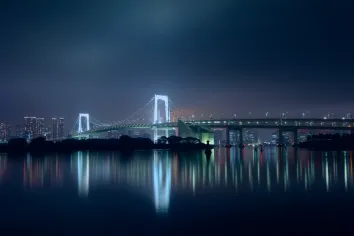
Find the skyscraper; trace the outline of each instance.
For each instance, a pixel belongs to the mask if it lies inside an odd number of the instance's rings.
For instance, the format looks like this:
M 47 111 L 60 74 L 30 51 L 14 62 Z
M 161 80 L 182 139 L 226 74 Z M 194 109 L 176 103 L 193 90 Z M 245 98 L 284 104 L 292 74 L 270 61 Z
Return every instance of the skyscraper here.
M 55 139 L 59 139 L 64 137 L 64 118 L 52 118 L 52 138 Z
M 51 137 L 51 127 L 44 127 L 43 136 L 44 137 L 47 139 L 50 139 Z
M 0 121 L 0 142 L 5 142 L 9 140 L 10 139 L 11 131 L 11 126 L 10 124 L 6 122 Z
M 278 132 L 274 132 L 273 131 L 272 136 L 271 144 L 274 145 L 278 144 L 279 137 L 278 136 Z
M 21 138 L 23 138 L 24 137 L 25 129 L 24 125 L 22 124 L 20 125 L 16 125 L 16 137 Z
M 24 117 L 24 132 L 28 139 L 31 139 L 43 136 L 44 134 L 44 118 L 28 117 Z
M 252 130 L 250 129 L 245 129 L 244 132 L 244 139 L 245 143 L 252 144 L 254 144 L 258 143 L 258 134 Z
M 38 134 L 37 118 L 35 117 L 24 117 L 24 130 L 27 140 L 29 140 L 35 138 Z
M 44 137 L 45 128 L 44 125 L 44 118 L 36 118 L 36 136 L 34 137 Z
M 239 142 L 239 135 L 237 131 L 235 130 L 230 130 L 229 133 L 229 139 L 230 145 L 234 145 L 234 146 L 242 142 Z
M 225 139 L 223 137 L 223 131 L 225 130 L 221 129 L 213 129 L 214 137 L 214 144 L 217 145 L 221 145 Z

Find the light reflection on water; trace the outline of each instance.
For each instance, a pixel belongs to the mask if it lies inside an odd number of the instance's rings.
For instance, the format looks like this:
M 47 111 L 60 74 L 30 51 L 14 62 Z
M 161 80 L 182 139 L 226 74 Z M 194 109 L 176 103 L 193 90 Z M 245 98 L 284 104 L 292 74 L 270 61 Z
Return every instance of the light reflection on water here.
M 96 191 L 104 191 L 104 187 L 118 188 L 125 184 L 135 191 L 146 194 L 154 204 L 157 213 L 168 213 L 171 199 L 174 194 L 181 193 L 196 197 L 204 194 L 215 193 L 225 194 L 260 193 L 303 192 L 346 192 L 353 191 L 353 152 L 311 152 L 306 150 L 267 148 L 262 152 L 249 149 L 241 150 L 237 148 L 225 149 L 221 148 L 214 150 L 210 158 L 206 158 L 203 152 L 185 153 L 174 153 L 166 151 L 143 151 L 135 152 L 131 157 L 125 157 L 116 152 L 95 153 L 83 152 L 78 152 L 68 156 L 55 155 L 43 157 L 34 157 L 28 156 L 20 158 L 9 157 L 5 154 L 0 154 L 0 189 L 4 186 L 21 185 L 25 191 L 38 191 L 42 189 L 52 188 L 60 190 L 75 185 L 79 198 L 90 198 L 90 193 Z M 16 175 L 21 175 L 21 178 L 12 178 Z

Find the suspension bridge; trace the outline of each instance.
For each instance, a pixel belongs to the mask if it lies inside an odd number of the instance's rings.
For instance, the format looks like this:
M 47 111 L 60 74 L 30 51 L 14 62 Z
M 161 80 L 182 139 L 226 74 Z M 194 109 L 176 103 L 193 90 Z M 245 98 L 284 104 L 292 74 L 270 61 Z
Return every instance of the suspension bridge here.
M 151 129 L 154 133 L 154 139 L 156 142 L 162 130 L 168 137 L 168 130 L 175 129 L 178 131 L 181 127 L 181 123 L 188 128 L 201 129 L 210 131 L 215 128 L 222 128 L 226 130 L 227 134 L 227 138 L 229 138 L 229 131 L 232 130 L 238 131 L 240 135 L 240 140 L 243 140 L 243 129 L 263 128 L 270 129 L 279 129 L 279 143 L 283 142 L 282 132 L 294 132 L 294 140 L 297 140 L 297 132 L 299 129 L 314 130 L 347 130 L 354 131 L 354 119 L 312 118 L 280 118 L 246 118 L 238 119 L 234 118 L 212 119 L 199 119 L 178 117 L 172 110 L 179 110 L 172 102 L 166 95 L 154 95 L 143 107 L 139 109 L 126 119 L 114 122 L 102 122 L 95 119 L 87 113 L 80 113 L 72 132 L 71 138 L 89 138 L 96 134 L 127 129 Z

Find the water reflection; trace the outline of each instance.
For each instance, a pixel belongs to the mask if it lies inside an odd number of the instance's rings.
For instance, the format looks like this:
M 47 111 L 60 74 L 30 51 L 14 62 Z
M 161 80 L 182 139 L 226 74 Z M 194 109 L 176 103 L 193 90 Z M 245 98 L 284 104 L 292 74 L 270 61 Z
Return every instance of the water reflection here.
M 79 196 L 88 196 L 89 191 L 90 171 L 90 156 L 89 152 L 84 153 L 80 151 L 80 152 L 77 153 L 77 179 L 78 190 Z
M 8 159 L 6 154 L 0 154 L 0 184 L 5 177 L 6 172 L 8 165 Z
M 262 152 L 248 149 L 241 150 L 237 148 L 227 149 L 220 148 L 213 151 L 211 158 L 206 158 L 203 152 L 185 153 L 173 153 L 166 151 L 135 152 L 131 157 L 123 157 L 120 153 L 114 152 L 99 153 L 79 152 L 75 153 L 70 156 L 59 156 L 35 157 L 11 158 L 4 154 L 0 154 L 0 186 L 9 185 L 18 185 L 18 179 L 5 177 L 21 173 L 21 185 L 26 190 L 34 191 L 47 188 L 66 189 L 75 184 L 79 197 L 88 198 L 93 191 L 104 191 L 104 187 L 114 188 L 118 189 L 124 185 L 139 193 L 143 193 L 150 198 L 157 212 L 166 213 L 169 209 L 171 196 L 177 193 L 182 193 L 196 197 L 202 194 L 208 194 L 213 191 L 217 193 L 231 193 L 235 194 L 248 193 L 312 192 L 353 191 L 353 152 L 310 152 L 306 150 L 267 148 Z
M 64 174 L 65 166 L 66 161 L 62 159 L 58 156 L 32 158 L 29 154 L 24 158 L 22 165 L 23 181 L 23 185 L 25 189 L 29 189 L 42 188 L 46 185 L 52 187 L 60 187 L 63 183 Z M 11 158 L 9 162 L 14 162 Z M 13 172 L 17 171 L 15 168 Z
M 156 211 L 164 213 L 168 211 L 170 197 L 171 183 L 171 163 L 170 158 L 168 152 L 164 152 L 154 151 L 153 168 L 153 179 L 154 197 L 155 207 Z

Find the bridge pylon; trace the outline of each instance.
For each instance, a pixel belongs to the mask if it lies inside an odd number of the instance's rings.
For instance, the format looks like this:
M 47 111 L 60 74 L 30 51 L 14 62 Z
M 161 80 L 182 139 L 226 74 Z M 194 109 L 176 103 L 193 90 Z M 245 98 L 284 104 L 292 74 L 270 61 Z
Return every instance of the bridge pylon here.
M 160 116 L 159 118 L 160 111 L 158 105 L 158 101 L 160 100 L 164 102 L 165 121 L 166 122 L 170 122 L 170 115 L 169 104 L 169 100 L 167 95 L 156 95 L 155 93 L 154 100 L 154 105 L 153 124 L 157 124 L 162 122 Z M 155 126 L 154 128 L 154 141 L 157 141 L 158 137 L 158 130 Z M 165 129 L 165 136 L 168 137 L 168 129 Z
M 77 133 L 81 133 L 85 131 L 89 131 L 90 129 L 90 117 L 88 113 L 80 113 L 79 115 L 78 122 L 78 126 Z M 83 129 L 83 123 L 86 123 L 86 130 Z M 86 120 L 86 122 L 82 122 L 83 120 L 84 117 Z

